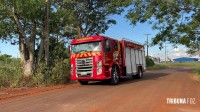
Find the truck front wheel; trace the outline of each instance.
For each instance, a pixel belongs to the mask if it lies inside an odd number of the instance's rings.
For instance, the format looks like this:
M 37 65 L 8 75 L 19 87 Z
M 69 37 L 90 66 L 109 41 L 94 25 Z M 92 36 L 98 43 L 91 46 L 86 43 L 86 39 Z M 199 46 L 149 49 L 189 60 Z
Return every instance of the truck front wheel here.
M 117 85 L 119 81 L 119 73 L 117 67 L 115 66 L 112 70 L 112 75 L 110 80 L 110 84 L 113 85 Z
M 79 83 L 82 85 L 87 85 L 88 83 L 88 81 L 85 81 L 79 80 Z

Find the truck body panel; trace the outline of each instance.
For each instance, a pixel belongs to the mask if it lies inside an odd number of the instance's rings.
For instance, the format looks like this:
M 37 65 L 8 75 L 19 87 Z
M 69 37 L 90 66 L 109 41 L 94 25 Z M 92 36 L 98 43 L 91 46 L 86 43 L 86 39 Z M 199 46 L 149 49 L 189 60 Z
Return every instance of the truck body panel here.
M 135 42 L 130 41 L 132 40 L 123 39 L 121 40 L 120 40 L 122 44 L 122 49 L 124 49 L 123 54 L 122 53 L 124 60 L 123 60 L 124 62 L 123 67 L 126 68 L 126 75 L 136 75 L 138 72 L 138 67 L 142 67 L 143 71 L 146 70 L 146 65 L 144 51 L 145 53 L 144 49 L 144 46 Z
M 137 68 L 141 68 L 143 72 L 146 69 L 144 47 L 143 45 L 127 40 L 124 39 L 120 40 L 113 39 L 108 37 L 102 36 L 96 35 L 98 36 L 91 36 L 72 40 L 71 45 L 71 54 L 70 58 L 71 66 L 71 79 L 74 80 L 88 81 L 97 80 L 104 80 L 111 79 L 112 77 L 112 72 L 114 68 L 117 69 L 119 77 L 121 77 L 131 75 L 135 75 L 137 74 L 139 69 Z

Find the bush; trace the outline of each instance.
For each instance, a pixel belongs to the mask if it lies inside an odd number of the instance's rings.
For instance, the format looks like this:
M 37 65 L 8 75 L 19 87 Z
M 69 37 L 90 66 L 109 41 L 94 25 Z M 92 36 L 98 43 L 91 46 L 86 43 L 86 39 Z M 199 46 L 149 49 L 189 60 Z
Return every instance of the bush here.
M 6 57 L 7 58 L 2 58 L 0 59 L 4 59 L 0 61 L 0 86 L 3 87 L 17 87 L 23 76 L 22 75 L 21 64 L 19 59 Z
M 70 72 L 69 55 L 67 51 L 67 49 L 64 43 L 65 42 L 58 42 L 53 38 L 51 38 L 50 41 L 51 43 L 49 47 L 50 47 L 50 59 L 49 66 L 48 68 L 45 64 L 44 53 L 42 57 L 43 57 L 39 65 L 35 65 L 34 68 L 34 72 L 31 76 L 25 77 L 23 75 L 21 68 L 20 60 L 15 58 L 11 58 L 11 56 L 6 54 L 4 55 L 0 55 L 0 87 L 23 87 L 44 86 L 60 84 L 64 84 L 69 82 L 70 80 Z M 34 54 L 38 54 L 38 49 L 37 52 Z M 35 62 L 34 62 L 35 64 L 37 63 Z
M 69 64 L 70 66 L 68 59 L 66 59 L 61 61 L 61 60 L 56 62 L 53 66 L 49 67 L 48 67 L 43 63 L 42 63 L 38 66 L 36 71 L 34 75 L 32 75 L 27 81 L 27 78 L 23 80 L 21 86 L 46 86 L 60 84 L 65 84 L 69 82 L 70 80 L 69 70 L 70 72 Z
M 69 70 L 70 72 L 69 67 L 68 61 L 67 64 L 64 60 L 63 62 L 60 62 L 56 63 L 55 67 L 53 67 L 52 72 L 52 77 L 51 75 L 52 83 L 56 84 L 60 83 L 64 83 L 62 84 L 69 82 L 70 79 L 69 74 Z
M 147 67 L 150 67 L 155 65 L 154 61 L 150 58 L 148 57 L 146 57 L 146 61 Z

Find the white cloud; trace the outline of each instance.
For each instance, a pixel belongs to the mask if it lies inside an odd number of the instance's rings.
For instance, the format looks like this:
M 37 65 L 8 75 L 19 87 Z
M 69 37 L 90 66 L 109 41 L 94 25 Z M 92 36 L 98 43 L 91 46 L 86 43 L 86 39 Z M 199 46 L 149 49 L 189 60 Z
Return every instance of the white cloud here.
M 172 58 L 184 57 L 188 57 L 189 55 L 185 52 L 187 51 L 179 48 L 175 48 L 177 49 L 173 49 L 173 51 L 171 55 Z
M 174 48 L 173 51 L 176 51 L 174 52 L 181 50 L 178 48 Z
M 178 48 L 174 48 L 168 45 L 167 50 L 166 48 L 167 54 L 166 53 L 167 57 L 166 59 L 168 59 L 168 58 L 172 60 L 176 58 L 185 57 L 187 57 L 200 58 L 200 56 L 199 55 L 195 56 L 190 56 L 190 55 L 186 53 L 187 49 L 187 48 L 183 46 L 179 46 Z M 162 51 L 150 50 L 150 51 L 149 55 L 153 57 L 160 57 L 163 62 L 165 59 L 165 49 L 160 50 Z

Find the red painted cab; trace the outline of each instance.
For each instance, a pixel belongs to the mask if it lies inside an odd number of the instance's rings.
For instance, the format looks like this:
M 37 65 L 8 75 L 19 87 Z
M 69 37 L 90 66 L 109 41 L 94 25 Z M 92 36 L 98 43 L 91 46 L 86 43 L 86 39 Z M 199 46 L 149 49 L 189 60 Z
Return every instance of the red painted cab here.
M 111 84 L 117 84 L 119 80 L 119 78 L 125 75 L 123 72 L 126 68 L 123 61 L 125 60 L 123 54 L 123 52 L 125 52 L 122 47 L 124 46 L 122 42 L 108 37 L 96 35 L 97 36 L 90 36 L 78 39 L 76 39 L 72 40 L 71 45 L 71 54 L 70 58 L 71 66 L 71 79 L 73 80 L 77 80 L 82 84 L 87 84 L 88 82 L 89 81 L 110 80 Z

